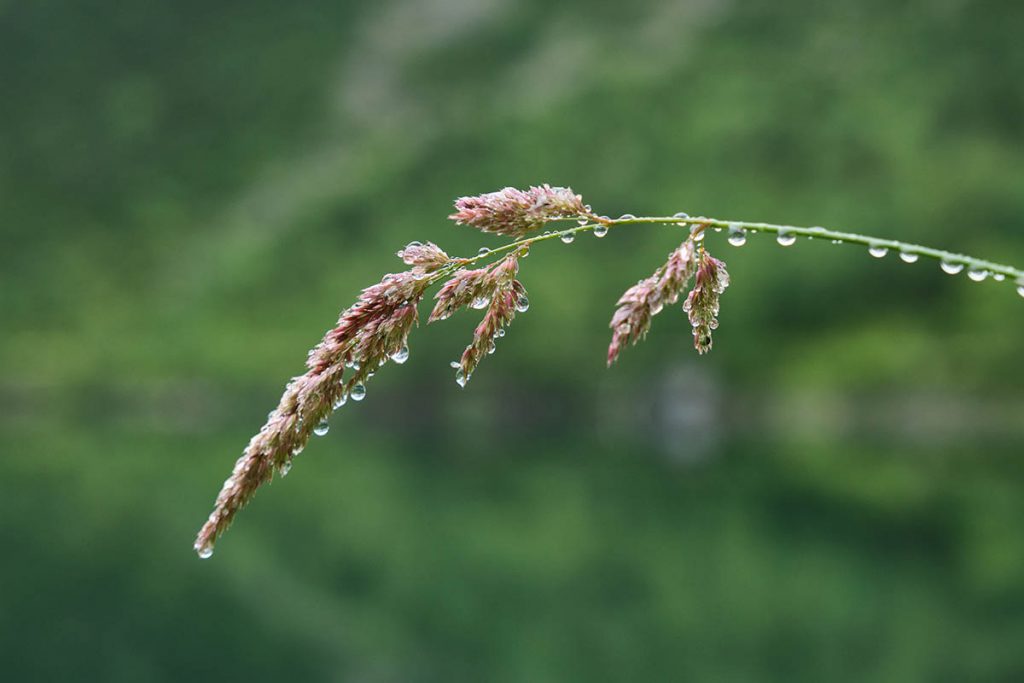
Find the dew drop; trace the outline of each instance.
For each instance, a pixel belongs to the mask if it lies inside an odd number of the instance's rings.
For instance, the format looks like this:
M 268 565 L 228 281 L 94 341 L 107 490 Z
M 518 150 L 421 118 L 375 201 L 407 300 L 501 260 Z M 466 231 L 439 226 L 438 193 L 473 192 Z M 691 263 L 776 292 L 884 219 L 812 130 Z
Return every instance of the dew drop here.
M 1024 285 L 1021 285 L 1017 287 L 1017 293 L 1022 297 L 1024 297 Z
M 742 228 L 735 225 L 729 226 L 729 234 L 727 240 L 731 246 L 742 247 L 746 242 L 747 238 L 746 231 Z
M 360 383 L 353 387 L 350 394 L 351 399 L 355 401 L 361 401 L 365 398 L 366 394 L 366 388 L 364 384 Z
M 695 242 L 702 242 L 704 239 L 707 231 L 706 227 L 699 224 L 694 224 L 691 228 L 691 239 Z
M 589 221 L 588 220 L 587 218 L 581 218 L 577 220 L 577 225 L 581 227 L 587 225 Z
M 286 477 L 291 470 L 292 466 L 292 461 L 283 462 L 279 468 L 279 472 L 281 477 Z
M 992 276 L 995 281 L 999 282 L 1003 282 L 1005 279 L 1005 275 L 1001 273 L 993 273 Z
M 598 238 L 604 237 L 608 232 L 609 229 L 607 225 L 599 224 L 594 227 L 593 232 L 594 236 Z
M 459 361 L 451 361 L 449 365 L 452 369 L 458 369 L 462 366 L 461 365 Z
M 944 272 L 951 275 L 956 275 L 963 271 L 964 265 L 960 263 L 956 263 L 951 261 L 945 261 L 945 260 L 941 262 L 941 267 Z
M 565 244 L 571 244 L 575 238 L 575 234 L 570 232 L 561 235 L 560 240 Z
M 497 338 L 501 338 L 505 336 L 506 332 L 504 328 L 499 328 L 496 333 Z
M 417 248 L 422 246 L 422 243 L 419 241 L 415 241 L 415 240 L 408 243 L 405 248 L 408 249 L 412 249 Z
M 213 545 L 206 545 L 198 549 L 198 555 L 200 559 L 208 559 L 212 556 L 213 552 Z
M 515 309 L 516 307 L 517 312 L 524 313 L 529 309 L 530 303 L 528 298 L 524 294 L 517 299 Z
M 886 247 L 878 245 L 873 245 L 869 247 L 869 254 L 876 258 L 883 258 L 889 253 L 889 249 Z
M 328 421 L 324 418 L 313 430 L 313 434 L 317 436 L 323 436 L 327 434 L 329 430 L 329 426 Z
M 407 345 L 403 345 L 401 349 L 391 355 L 391 359 L 398 364 L 404 364 L 408 360 L 409 354 L 409 349 Z
M 836 239 L 834 239 L 830 242 L 835 245 L 840 245 L 843 243 L 842 240 Z
M 621 214 L 618 220 L 632 220 L 636 218 L 633 214 L 632 214 L 627 213 L 627 214 Z
M 485 247 L 481 247 L 478 251 L 478 256 L 483 256 L 487 254 L 491 251 L 489 248 Z
M 344 406 L 348 399 L 348 395 L 343 392 L 339 396 L 333 403 L 333 409 L 336 410 Z
M 489 298 L 485 296 L 478 296 L 473 299 L 470 304 L 471 308 L 479 310 L 484 308 L 488 306 L 490 302 Z
M 918 254 L 905 251 L 900 251 L 899 256 L 902 261 L 909 264 L 915 263 L 920 259 Z
M 463 388 L 465 387 L 469 379 L 460 366 L 457 371 L 455 380 L 458 385 Z
M 784 247 L 792 246 L 796 242 L 797 238 L 794 234 L 785 231 L 781 231 L 778 235 L 776 240 L 778 244 Z
M 987 270 L 980 268 L 970 268 L 967 274 L 970 280 L 977 282 L 981 282 L 988 278 L 989 274 Z

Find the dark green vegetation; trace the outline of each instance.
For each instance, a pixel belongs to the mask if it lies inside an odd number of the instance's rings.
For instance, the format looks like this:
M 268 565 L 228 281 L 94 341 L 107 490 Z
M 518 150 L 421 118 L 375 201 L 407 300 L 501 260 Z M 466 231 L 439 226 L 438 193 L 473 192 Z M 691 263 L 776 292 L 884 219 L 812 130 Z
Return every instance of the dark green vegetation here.
M 1000 681 L 1024 674 L 1024 448 L 1024 303 L 1009 286 L 943 275 L 934 263 L 873 259 L 858 250 L 805 241 L 785 250 L 756 235 L 740 250 L 708 237 L 732 273 L 713 354 L 697 359 L 684 315 L 660 314 L 647 341 L 605 371 L 606 324 L 619 293 L 656 267 L 681 237 L 668 228 L 644 228 L 538 246 L 520 270 L 533 304 L 461 391 L 447 366 L 468 341 L 474 315 L 416 331 L 407 365 L 386 368 L 299 458 L 290 477 L 261 492 L 206 563 L 189 546 L 231 464 L 322 333 L 362 287 L 401 265 L 391 254 L 412 239 L 433 240 L 453 254 L 502 243 L 444 220 L 454 196 L 540 182 L 571 185 L 602 213 L 689 213 L 851 229 L 1024 265 L 1024 5 L 1012 2 L 822 3 L 569 3 L 435 0 L 347 6 L 331 2 L 0 3 L 0 437 L 0 665 L 9 680 L 571 680 Z

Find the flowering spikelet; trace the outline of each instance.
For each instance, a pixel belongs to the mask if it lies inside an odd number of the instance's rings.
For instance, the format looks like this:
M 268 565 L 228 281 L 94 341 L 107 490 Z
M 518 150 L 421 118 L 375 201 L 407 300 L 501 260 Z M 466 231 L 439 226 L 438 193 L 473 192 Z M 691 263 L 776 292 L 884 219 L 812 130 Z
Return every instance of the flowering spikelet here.
M 712 349 L 712 331 L 717 329 L 720 304 L 720 296 L 728 286 L 730 282 L 725 263 L 705 253 L 702 258 L 696 274 L 694 286 L 682 308 L 688 313 L 693 328 L 694 346 L 701 355 Z
M 430 242 L 423 244 L 414 240 L 396 254 L 405 264 L 413 267 L 413 269 L 425 274 L 432 272 L 442 267 L 451 261 L 450 257 L 436 245 Z
M 472 341 L 465 349 L 460 359 L 456 380 L 463 388 L 469 380 L 476 367 L 486 354 L 493 352 L 497 337 L 503 335 L 503 328 L 509 325 L 518 311 L 524 311 L 528 305 L 525 288 L 515 277 L 518 271 L 518 254 L 510 254 L 497 264 L 489 276 L 490 301 L 484 317 L 475 329 Z
M 459 309 L 466 306 L 483 307 L 493 292 L 494 284 L 488 268 L 470 270 L 460 270 L 442 286 L 435 297 L 437 302 L 429 317 L 428 322 L 447 319 Z
M 696 265 L 693 241 L 687 240 L 670 254 L 666 262 L 648 278 L 640 281 L 624 293 L 617 303 L 617 308 L 609 325 L 613 332 L 607 355 L 607 362 L 609 366 L 616 360 L 622 348 L 629 344 L 635 344 L 644 338 L 649 330 L 652 317 L 660 312 L 665 304 L 674 304 L 693 275 Z
M 571 188 L 555 187 L 544 185 L 531 187 L 525 191 L 507 187 L 501 190 L 477 196 L 459 198 L 455 203 L 456 212 L 448 217 L 461 225 L 469 225 L 486 232 L 515 237 L 519 237 L 542 226 L 547 220 L 589 215 L 589 208 L 583 204 L 582 197 L 574 193 Z
M 423 277 L 423 269 L 437 267 L 439 256 L 411 256 L 408 246 L 404 251 L 415 267 L 410 271 L 387 275 L 377 284 L 363 290 L 355 304 L 342 313 L 336 325 L 308 355 L 306 373 L 291 379 L 277 408 L 269 414 L 266 424 L 250 441 L 216 499 L 215 508 L 198 534 L 194 547 L 201 557 L 209 556 L 218 537 L 227 529 L 238 510 L 250 500 L 261 485 L 271 480 L 276 470 L 283 476 L 288 473 L 293 458 L 304 448 L 314 430 L 325 429 L 326 425 L 319 427 L 350 395 L 357 401 L 365 391 L 362 385 L 376 369 L 390 358 L 402 363 L 407 355 L 406 339 L 417 320 L 417 305 L 430 281 Z

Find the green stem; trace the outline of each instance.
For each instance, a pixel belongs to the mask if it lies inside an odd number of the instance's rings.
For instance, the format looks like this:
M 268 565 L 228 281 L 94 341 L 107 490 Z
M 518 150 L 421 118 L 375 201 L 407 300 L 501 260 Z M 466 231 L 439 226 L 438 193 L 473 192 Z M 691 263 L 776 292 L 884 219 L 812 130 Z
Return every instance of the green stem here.
M 966 269 L 1001 275 L 1024 286 L 1024 271 L 1013 267 L 984 260 L 973 257 L 905 242 L 831 230 L 820 227 L 803 227 L 741 221 L 730 221 L 704 217 L 633 217 L 612 219 L 590 215 L 552 220 L 557 221 L 586 219 L 590 222 L 574 227 L 524 238 L 468 258 L 455 260 L 452 264 L 434 274 L 431 281 L 438 281 L 465 266 L 519 249 L 528 248 L 535 243 L 591 231 L 600 226 L 611 228 L 634 224 L 666 224 L 680 226 L 690 226 L 693 235 L 698 235 L 710 228 L 739 230 L 806 237 L 893 251 L 902 254 L 928 258 Z

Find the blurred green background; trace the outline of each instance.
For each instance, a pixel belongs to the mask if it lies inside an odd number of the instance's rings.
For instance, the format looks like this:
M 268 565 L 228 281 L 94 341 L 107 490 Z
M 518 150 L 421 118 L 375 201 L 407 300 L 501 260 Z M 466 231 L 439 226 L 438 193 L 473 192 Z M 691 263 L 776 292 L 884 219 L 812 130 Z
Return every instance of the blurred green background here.
M 707 242 L 733 273 L 712 355 L 696 357 L 683 313 L 663 312 L 648 341 L 605 370 L 606 325 L 618 294 L 653 269 L 680 238 L 672 228 L 638 229 L 538 246 L 520 271 L 533 303 L 463 391 L 447 367 L 469 338 L 476 312 L 414 332 L 410 363 L 380 372 L 363 403 L 347 406 L 300 458 L 290 477 L 263 489 L 207 561 L 197 560 L 190 545 L 232 463 L 316 341 L 363 286 L 400 267 L 392 252 L 412 239 L 434 240 L 454 254 L 501 242 L 445 221 L 455 196 L 544 182 L 574 187 L 599 213 L 691 213 L 874 233 L 1024 264 L 1024 4 L 1010 0 L 829 3 L 690 1 L 389 0 L 372 3 L 160 0 L 132 2 L 0 2 L 0 548 L 0 670 L 8 681 L 718 681 L 1008 681 L 1024 677 L 1024 364 L 1024 303 L 1008 285 L 943 275 L 934 263 L 871 258 L 859 249 L 805 241 L 785 250 L 763 235 L 736 250 L 715 234 Z

